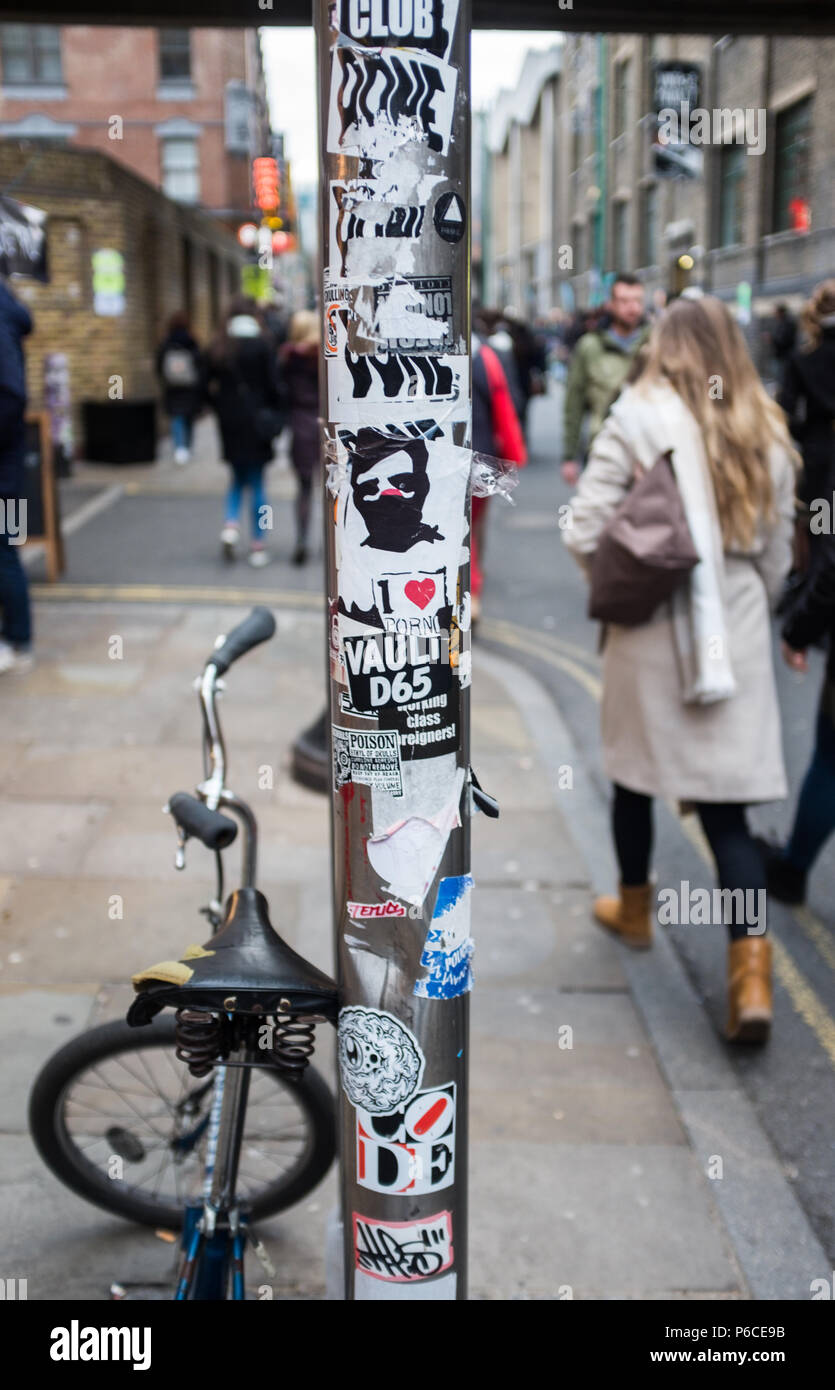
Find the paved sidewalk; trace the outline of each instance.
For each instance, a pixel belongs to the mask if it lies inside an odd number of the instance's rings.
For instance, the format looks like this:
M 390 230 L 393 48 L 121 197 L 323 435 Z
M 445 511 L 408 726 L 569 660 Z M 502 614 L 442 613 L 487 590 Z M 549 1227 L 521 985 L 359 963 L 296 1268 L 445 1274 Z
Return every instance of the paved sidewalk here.
M 472 998 L 471 1297 L 492 1299 L 808 1297 L 808 1281 L 826 1272 L 824 1259 L 758 1127 L 722 1069 L 720 1049 L 667 944 L 638 962 L 590 924 L 589 882 L 609 873 L 603 818 L 553 703 L 533 679 L 495 656 L 477 651 L 473 689 L 473 762 L 483 786 L 501 801 L 500 821 L 474 820 L 476 984 Z M 0 1180 L 6 1207 L 4 1275 L 28 1279 L 29 1298 L 106 1298 L 110 1282 L 160 1283 L 170 1276 L 173 1250 L 151 1232 L 127 1225 L 65 1192 L 38 1161 L 25 1130 L 25 1096 L 34 1073 L 54 1048 L 92 1021 L 121 1015 L 131 994 L 124 981 L 138 967 L 172 955 L 207 933 L 195 913 L 210 884 L 208 856 L 192 844 L 186 874 L 173 871 L 174 834 L 160 809 L 170 791 L 192 788 L 199 774 L 198 713 L 190 684 L 216 634 L 241 617 L 240 606 L 79 602 L 38 604 L 39 661 L 33 673 L 0 686 L 0 992 L 3 996 L 0 1065 Z M 294 785 L 287 774 L 291 741 L 321 705 L 323 618 L 307 598 L 278 612 L 278 637 L 233 670 L 223 708 L 234 787 L 255 803 L 262 829 L 261 882 L 283 934 L 322 967 L 331 968 L 327 801 Z M 334 1173 L 304 1203 L 262 1229 L 279 1274 L 276 1296 L 323 1298 L 326 1218 L 335 1201 Z M 319 1064 L 333 1077 L 332 1040 L 320 1040 Z M 274 790 L 258 790 L 259 768 L 275 767 Z M 708 1159 L 724 1157 L 724 1179 L 708 1180 Z M 560 790 L 559 767 L 573 767 L 574 791 Z M 124 919 L 109 920 L 108 900 L 123 896 Z M 109 659 L 114 636 L 122 639 L 122 659 Z

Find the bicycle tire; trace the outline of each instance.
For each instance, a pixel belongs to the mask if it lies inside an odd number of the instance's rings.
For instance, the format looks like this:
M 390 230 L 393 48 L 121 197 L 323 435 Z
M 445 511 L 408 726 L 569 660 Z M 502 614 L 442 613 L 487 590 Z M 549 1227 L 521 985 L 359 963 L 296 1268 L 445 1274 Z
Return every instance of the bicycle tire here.
M 146 1225 L 176 1230 L 182 1228 L 185 1199 L 152 1197 L 119 1178 L 113 1178 L 86 1157 L 68 1129 L 66 1112 L 74 1081 L 81 1086 L 94 1084 L 80 1079 L 93 1068 L 115 1059 L 131 1075 L 135 1075 L 120 1058 L 132 1053 L 137 1060 L 149 1049 L 168 1049 L 173 1073 L 180 1069 L 182 1085 L 200 1088 L 174 1054 L 175 1018 L 167 1012 L 142 1029 L 131 1028 L 122 1020 L 105 1023 L 71 1040 L 51 1056 L 37 1076 L 30 1093 L 29 1126 L 36 1147 L 45 1164 L 65 1186 L 87 1200 L 121 1217 Z M 321 1181 L 333 1161 L 336 1146 L 335 1103 L 328 1085 L 310 1065 L 299 1082 L 287 1082 L 277 1070 L 257 1069 L 252 1078 L 263 1076 L 277 1086 L 302 1114 L 306 1131 L 303 1151 L 288 1172 L 254 1192 L 241 1194 L 254 1221 L 271 1216 L 298 1202 Z M 247 1132 L 258 1106 L 249 1103 L 242 1147 L 252 1142 Z M 112 1127 L 102 1138 L 107 1141 L 114 1132 Z

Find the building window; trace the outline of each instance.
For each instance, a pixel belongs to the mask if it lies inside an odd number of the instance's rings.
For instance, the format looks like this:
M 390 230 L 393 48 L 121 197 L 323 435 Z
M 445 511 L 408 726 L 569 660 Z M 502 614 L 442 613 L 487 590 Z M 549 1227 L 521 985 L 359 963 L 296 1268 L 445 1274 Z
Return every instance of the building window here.
M 628 204 L 624 199 L 614 203 L 612 213 L 612 245 L 615 271 L 624 271 L 631 270 L 628 243 Z
M 643 190 L 642 199 L 641 258 L 643 265 L 647 267 L 657 264 L 657 219 L 658 197 L 657 185 L 650 185 Z
M 724 145 L 720 151 L 720 174 L 719 243 L 722 247 L 742 243 L 744 239 L 744 194 L 747 152 L 745 145 Z
M 572 154 L 572 168 L 576 170 L 581 166 L 583 159 L 583 118 L 579 107 L 573 107 L 571 114 Z
M 181 82 L 190 80 L 191 72 L 190 33 L 188 29 L 172 28 L 159 31 L 159 76 L 161 82 Z
M 804 208 L 808 211 L 811 190 L 810 163 L 812 125 L 812 99 L 808 98 L 777 114 L 775 134 L 774 197 L 772 228 L 775 232 L 797 229 L 803 220 L 800 215 Z
M 618 137 L 626 128 L 628 120 L 629 86 L 631 79 L 631 61 L 627 59 L 615 65 L 614 76 L 614 85 L 612 109 L 612 138 Z
M 56 25 L 5 24 L 0 27 L 0 46 L 2 50 L 3 81 L 7 84 L 19 84 L 30 83 L 53 84 L 62 82 L 62 72 L 60 38 L 60 27 Z
M 162 190 L 169 196 L 182 202 L 196 203 L 200 196 L 199 155 L 197 140 L 192 137 L 176 137 L 165 138 L 162 145 Z

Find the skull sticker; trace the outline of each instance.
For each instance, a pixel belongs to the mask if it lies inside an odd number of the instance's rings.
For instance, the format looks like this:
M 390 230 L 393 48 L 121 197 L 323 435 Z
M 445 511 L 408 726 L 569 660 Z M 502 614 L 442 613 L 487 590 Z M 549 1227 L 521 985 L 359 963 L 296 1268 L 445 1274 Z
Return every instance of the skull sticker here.
M 372 1114 L 389 1114 L 413 1096 L 420 1086 L 425 1063 L 425 1058 L 414 1036 L 396 1017 L 383 1011 L 355 1006 L 341 1009 L 339 1017 L 338 1048 L 342 1085 L 351 1102 Z

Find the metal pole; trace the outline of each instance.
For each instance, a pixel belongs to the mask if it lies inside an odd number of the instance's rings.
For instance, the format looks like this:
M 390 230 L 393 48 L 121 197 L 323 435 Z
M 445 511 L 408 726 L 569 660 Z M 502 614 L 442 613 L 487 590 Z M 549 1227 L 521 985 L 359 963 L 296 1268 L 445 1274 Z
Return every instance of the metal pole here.
M 461 0 L 316 0 L 321 168 L 320 208 L 323 357 L 320 373 L 326 483 L 334 911 L 341 1004 L 338 1045 L 345 1295 L 348 1299 L 466 1298 L 468 993 L 470 987 L 469 764 L 469 474 L 470 470 L 469 5 Z

